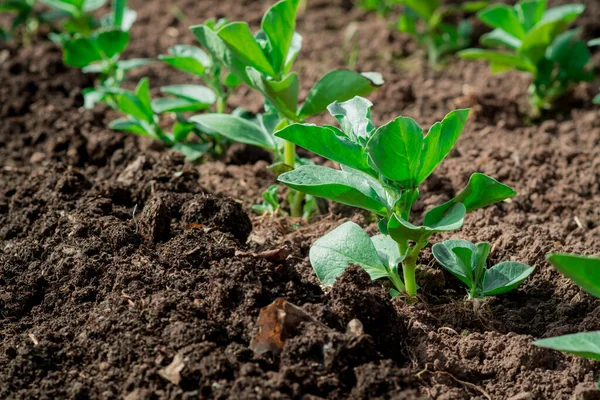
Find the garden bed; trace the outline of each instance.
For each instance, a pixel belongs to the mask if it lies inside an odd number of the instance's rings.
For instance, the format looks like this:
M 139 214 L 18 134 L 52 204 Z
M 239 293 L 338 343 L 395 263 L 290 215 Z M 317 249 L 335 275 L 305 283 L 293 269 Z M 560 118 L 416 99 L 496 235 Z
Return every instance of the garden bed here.
M 308 260 L 308 250 L 313 241 L 349 219 L 374 232 L 378 229 L 366 213 L 332 204 L 328 215 L 316 215 L 309 223 L 251 213 L 250 208 L 277 179 L 265 170 L 269 156 L 247 146 L 232 146 L 222 161 L 210 161 L 198 166 L 148 140 L 113 132 L 105 126 L 117 115 L 103 105 L 90 112 L 82 109 L 81 89 L 92 85 L 94 79 L 62 64 L 60 50 L 46 42 L 0 50 L 0 376 L 0 398 L 334 398 L 537 399 L 600 398 L 595 390 L 600 364 L 531 345 L 533 339 L 600 329 L 600 301 L 585 293 L 546 264 L 545 254 L 552 251 L 600 254 L 600 109 L 590 104 L 599 83 L 580 85 L 540 123 L 531 123 L 524 112 L 528 82 L 519 72 L 491 76 L 485 63 L 451 59 L 446 69 L 432 70 L 420 58 L 413 43 L 387 28 L 385 21 L 338 1 L 312 0 L 297 22 L 305 43 L 295 68 L 301 77 L 301 99 L 320 75 L 332 68 L 345 66 L 341 43 L 348 23 L 357 23 L 358 69 L 382 72 L 387 84 L 369 97 L 376 105 L 371 112 L 377 124 L 399 115 L 410 116 L 427 127 L 453 109 L 471 107 L 472 115 L 454 151 L 427 181 L 415 209 L 418 213 L 452 198 L 475 170 L 486 173 L 516 189 L 516 198 L 467 215 L 462 231 L 438 236 L 435 242 L 452 237 L 492 243 L 491 263 L 512 259 L 538 268 L 517 291 L 489 299 L 477 309 L 464 300 L 464 289 L 435 263 L 428 246 L 420 260 L 421 301 L 413 306 L 390 296 L 384 286 L 357 268 L 348 269 L 332 288 L 321 288 Z M 270 1 L 175 1 L 137 0 L 130 3 L 139 13 L 127 57 L 155 57 L 175 44 L 196 42 L 187 27 L 210 17 L 242 18 L 256 27 Z M 304 323 L 278 356 L 255 356 L 249 348 L 260 309 L 280 297 L 305 309 L 323 324 Z M 147 75 L 153 87 L 184 82 L 186 76 L 156 62 L 131 74 L 132 83 Z M 600 6 L 589 0 L 583 24 L 586 38 L 600 36 Z M 232 98 L 233 105 L 259 112 L 262 99 L 243 87 Z M 362 322 L 365 334 L 346 332 L 347 323 L 356 318 Z M 183 22 L 175 17 L 175 5 L 187 16 Z M 175 374 L 166 367 L 173 363 L 182 366 Z M 334 122 L 331 117 L 319 117 L 314 122 Z

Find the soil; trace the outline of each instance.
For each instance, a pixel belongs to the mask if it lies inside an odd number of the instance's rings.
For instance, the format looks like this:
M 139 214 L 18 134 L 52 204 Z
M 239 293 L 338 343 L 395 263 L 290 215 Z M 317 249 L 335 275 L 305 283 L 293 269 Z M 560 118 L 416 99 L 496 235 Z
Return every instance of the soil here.
M 308 249 L 315 239 L 349 219 L 375 233 L 376 228 L 367 214 L 335 205 L 308 223 L 252 214 L 250 206 L 260 201 L 262 191 L 274 182 L 266 154 L 235 145 L 222 160 L 197 166 L 147 140 L 110 131 L 105 125 L 117 115 L 105 107 L 83 111 L 80 90 L 93 84 L 93 78 L 63 66 L 59 49 L 39 39 L 30 47 L 7 45 L 0 54 L 0 399 L 64 398 L 133 399 L 245 398 L 541 399 L 600 398 L 595 390 L 600 364 L 532 346 L 532 339 L 600 329 L 600 302 L 570 283 L 547 264 L 544 255 L 551 250 L 600 255 L 600 110 L 590 102 L 600 83 L 583 84 L 541 122 L 530 122 L 524 109 L 528 80 L 518 72 L 491 76 L 485 63 L 450 60 L 446 69 L 429 69 L 412 41 L 388 29 L 385 21 L 349 6 L 348 1 L 311 0 L 297 22 L 305 44 L 295 67 L 301 78 L 302 97 L 327 69 L 346 66 L 342 40 L 352 22 L 358 31 L 351 41 L 358 50 L 357 67 L 382 73 L 387 83 L 371 96 L 375 121 L 380 124 L 402 113 L 428 126 L 456 107 L 473 107 L 472 116 L 454 152 L 424 185 L 415 215 L 452 197 L 477 170 L 515 187 L 519 194 L 509 201 L 469 214 L 462 231 L 436 237 L 435 242 L 454 237 L 492 243 L 491 263 L 512 259 L 538 266 L 534 274 L 515 292 L 489 299 L 476 308 L 465 300 L 463 289 L 435 264 L 428 247 L 420 259 L 421 302 L 412 305 L 390 298 L 382 282 L 371 282 L 364 271 L 352 267 L 330 288 L 321 288 L 308 262 Z M 155 57 L 177 43 L 195 43 L 187 27 L 212 16 L 246 20 L 256 27 L 270 0 L 130 1 L 139 14 L 127 57 Z M 287 342 L 281 354 L 256 356 L 249 348 L 260 309 L 280 297 L 304 309 L 320 323 L 304 322 Z M 132 82 L 148 75 L 155 95 L 161 85 L 189 82 L 189 78 L 157 62 L 133 73 Z M 594 0 L 587 0 L 587 14 L 581 21 L 586 39 L 600 35 L 600 5 Z M 242 87 L 230 105 L 260 111 L 260 98 Z M 359 319 L 365 332 L 347 332 L 349 322 Z M 264 257 L 265 251 L 281 250 L 286 257 Z M 313 122 L 333 122 L 323 115 Z

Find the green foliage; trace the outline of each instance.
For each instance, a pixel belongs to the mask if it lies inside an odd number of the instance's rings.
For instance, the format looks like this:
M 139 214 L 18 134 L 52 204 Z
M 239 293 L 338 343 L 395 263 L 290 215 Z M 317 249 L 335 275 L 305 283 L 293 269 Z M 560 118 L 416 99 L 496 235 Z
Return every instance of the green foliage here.
M 578 38 L 578 30 L 567 30 L 568 26 L 584 11 L 584 4 L 567 4 L 546 10 L 546 0 L 522 0 L 513 7 L 502 4 L 495 4 L 479 12 L 478 16 L 481 21 L 495 29 L 481 37 L 480 44 L 498 50 L 467 49 L 458 54 L 465 59 L 480 59 L 489 61 L 493 72 L 501 72 L 512 69 L 523 71 L 532 74 L 532 84 L 530 88 L 530 100 L 536 111 L 547 108 L 570 89 L 573 83 L 593 80 L 593 73 L 586 68 L 591 58 L 589 50 L 585 43 Z
M 264 201 L 260 204 L 254 205 L 252 206 L 252 210 L 260 214 L 266 214 L 275 215 L 279 212 L 281 207 L 279 198 L 277 192 L 279 185 L 273 185 L 263 192 L 263 197 Z
M 45 4 L 53 9 L 55 18 L 62 21 L 61 31 L 68 35 L 76 34 L 84 36 L 91 35 L 94 30 L 101 24 L 90 14 L 106 4 L 107 0 L 40 0 L 40 2 Z M 58 37 L 64 36 L 60 34 Z
M 466 123 L 469 110 L 457 110 L 450 113 L 440 122 L 436 122 L 425 137 L 417 122 L 409 118 L 400 117 L 376 129 L 370 116 L 371 103 L 364 98 L 356 97 L 343 103 L 335 102 L 328 107 L 330 112 L 338 121 L 342 129 L 331 126 L 318 126 L 306 124 L 292 124 L 277 132 L 277 137 L 290 141 L 326 158 L 341 164 L 342 170 L 337 170 L 321 166 L 303 166 L 281 175 L 279 180 L 295 190 L 373 212 L 380 217 L 379 228 L 387 243 L 395 242 L 399 256 L 390 257 L 402 263 L 404 282 L 400 279 L 397 266 L 386 266 L 386 275 L 392 282 L 398 292 L 406 291 L 411 297 L 417 293 L 414 272 L 420 250 L 427 245 L 429 238 L 437 232 L 459 229 L 466 213 L 513 196 L 516 192 L 483 174 L 473 174 L 466 188 L 453 199 L 426 212 L 422 227 L 409 223 L 411 209 L 419 194 L 419 186 L 435 169 L 449 153 L 458 139 Z M 371 253 L 369 241 L 360 239 L 357 228 L 346 225 L 345 229 L 335 230 L 322 238 L 310 259 L 319 277 L 328 276 L 328 283 L 338 277 L 353 256 L 347 252 L 346 246 L 359 246 L 365 256 Z M 367 271 L 377 270 L 380 276 L 382 271 L 374 256 L 369 258 Z M 329 258 L 340 261 L 334 266 L 328 262 Z
M 470 299 L 503 294 L 513 290 L 518 286 L 533 272 L 535 268 L 518 262 L 501 262 L 488 269 L 486 261 L 490 251 L 490 245 L 486 242 L 476 244 L 463 240 L 448 240 L 441 243 L 437 243 L 432 246 L 432 251 L 435 258 L 440 264 L 467 286 Z
M 270 128 L 265 131 L 272 133 L 290 124 L 318 114 L 324 111 L 330 102 L 347 100 L 356 95 L 365 95 L 373 91 L 383 83 L 380 74 L 368 73 L 362 74 L 346 70 L 329 71 L 315 84 L 302 105 L 299 99 L 299 83 L 297 74 L 290 70 L 301 48 L 302 38 L 295 30 L 299 0 L 281 0 L 267 10 L 263 17 L 260 30 L 253 34 L 246 22 L 229 22 L 214 26 L 214 21 L 203 25 L 194 26 L 190 28 L 204 48 L 210 55 L 211 65 L 217 65 L 242 82 L 261 93 L 265 102 L 266 118 L 269 122 Z M 273 139 L 265 143 L 264 136 L 256 139 L 262 143 L 264 148 L 275 146 L 272 150 L 276 162 L 283 162 L 293 169 L 298 163 L 293 144 Z M 221 133 L 234 141 L 246 143 L 250 141 L 247 132 L 237 129 Z M 299 218 L 302 214 L 304 197 L 300 195 L 292 197 L 291 215 Z M 198 63 L 193 63 L 197 75 L 200 71 L 200 63 L 206 71 L 207 64 L 197 58 Z M 221 122 L 231 117 L 223 115 Z M 218 126 L 210 126 L 214 130 L 219 130 Z
M 400 31 L 410 34 L 427 50 L 429 63 L 433 65 L 438 64 L 442 57 L 456 52 L 469 46 L 471 41 L 472 25 L 466 20 L 462 20 L 456 25 L 444 21 L 447 17 L 465 12 L 475 12 L 487 6 L 488 1 L 472 1 L 450 6 L 442 5 L 441 0 L 395 0 L 404 6 L 404 13 L 400 15 L 397 26 Z
M 600 297 L 600 257 L 584 256 L 570 254 L 552 253 L 547 255 L 548 261 L 560 272 L 595 297 Z M 590 332 L 580 333 L 539 340 L 533 343 L 538 346 L 566 352 L 582 357 L 598 360 L 600 360 L 600 331 Z
M 591 40 L 588 42 L 588 46 L 591 47 L 596 46 L 600 46 L 600 38 L 596 38 L 596 39 Z M 594 103 L 596 104 L 600 104 L 600 94 L 598 94 L 593 100 Z

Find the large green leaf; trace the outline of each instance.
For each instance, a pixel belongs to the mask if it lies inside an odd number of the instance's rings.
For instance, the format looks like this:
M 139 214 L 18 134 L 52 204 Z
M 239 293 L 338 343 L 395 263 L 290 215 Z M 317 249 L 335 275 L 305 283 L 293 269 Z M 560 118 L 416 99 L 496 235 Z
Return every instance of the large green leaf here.
M 209 105 L 213 104 L 217 99 L 215 94 L 213 90 L 207 87 L 202 85 L 186 84 L 181 84 L 179 85 L 175 85 L 165 86 L 160 88 L 161 92 L 173 95 L 174 96 Z
M 482 208 L 516 195 L 515 191 L 509 187 L 484 174 L 478 173 L 474 173 L 470 178 L 468 184 L 459 194 L 449 201 L 439 206 L 434 208 L 428 212 L 425 218 L 430 215 L 433 220 L 437 219 L 447 210 L 455 204 L 460 203 L 464 204 L 468 213 L 477 209 Z
M 185 45 L 176 45 L 169 49 L 169 55 L 160 55 L 159 59 L 182 71 L 196 75 L 203 75 L 207 68 L 211 67 L 211 61 L 209 56 L 201 49 L 195 46 Z
M 360 74 L 356 72 L 348 70 L 335 70 L 327 73 L 313 86 L 299 112 L 297 117 L 304 118 L 319 114 L 327 109 L 327 106 L 336 101 L 342 102 L 350 99 L 356 96 L 363 96 L 372 92 L 384 83 L 380 74 L 374 73 L 364 73 Z
M 95 62 L 103 59 L 102 55 L 95 41 L 89 38 L 80 37 L 63 42 L 64 58 L 65 64 L 77 68 L 81 68 Z
M 355 143 L 365 144 L 368 140 L 372 131 L 374 131 L 375 127 L 371 118 L 370 110 L 373 105 L 368 99 L 358 96 L 341 103 L 336 101 L 329 105 L 327 108 L 331 115 L 335 117 L 348 138 Z
M 426 242 L 430 236 L 437 232 L 456 230 L 461 228 L 464 222 L 465 208 L 462 203 L 456 203 L 436 220 L 432 218 L 422 226 L 416 226 L 405 220 L 395 213 L 391 218 L 388 224 L 388 232 L 393 239 L 397 242 L 405 242 L 409 240 L 416 242 Z
M 105 57 L 110 59 L 114 56 L 123 52 L 129 43 L 130 37 L 129 33 L 118 28 L 112 28 L 114 29 L 100 31 L 96 37 L 96 42 L 99 49 L 105 56 Z
M 522 44 L 521 40 L 509 34 L 505 31 L 497 28 L 492 31 L 481 36 L 480 41 L 482 45 L 487 47 L 504 46 L 514 50 L 519 48 Z
M 236 116 L 225 114 L 203 114 L 191 117 L 190 120 L 197 124 L 202 128 L 215 132 L 234 141 L 265 148 L 275 152 L 276 144 L 273 137 L 259 126 L 245 119 Z
M 279 176 L 278 180 L 290 187 L 304 193 L 318 197 L 323 197 L 339 203 L 368 210 L 380 215 L 386 215 L 389 207 L 385 191 L 381 185 L 374 180 L 370 180 L 362 174 L 336 170 L 322 166 L 308 165 L 283 174 Z
M 506 293 L 511 291 L 518 286 L 534 271 L 535 267 L 529 266 L 525 264 L 517 262 L 501 262 L 486 271 L 483 286 L 484 295 L 488 296 L 492 296 Z
M 271 77 L 275 77 L 276 73 L 260 46 L 253 36 L 247 23 L 243 22 L 232 22 L 222 27 L 217 32 L 218 36 L 225 42 L 228 47 L 240 60 L 264 74 Z
M 492 28 L 498 28 L 519 39 L 522 39 L 525 35 L 525 31 L 520 21 L 516 10 L 509 6 L 502 4 L 495 4 L 479 12 L 478 15 L 479 19 Z
M 565 276 L 573 281 L 579 286 L 594 296 L 600 298 L 600 257 L 587 256 L 583 256 L 572 254 L 552 253 L 547 255 L 548 261 L 560 272 Z
M 294 120 L 297 111 L 298 103 L 298 92 L 299 88 L 298 77 L 295 72 L 288 75 L 281 81 L 270 80 L 266 78 L 256 70 L 252 68 L 248 68 L 247 73 L 252 85 L 264 95 L 275 108 L 287 117 Z
M 377 169 L 387 178 L 398 183 L 407 188 L 415 188 L 418 184 L 417 179 L 423 146 L 423 136 L 422 129 L 413 119 L 405 117 L 399 117 L 388 123 L 378 128 L 371 137 L 367 145 L 367 151 Z
M 263 31 L 267 35 L 270 46 L 270 52 L 271 64 L 276 73 L 282 73 L 285 66 L 288 54 L 294 35 L 296 23 L 296 16 L 299 0 L 282 0 L 271 7 L 264 15 L 261 26 Z
M 570 353 L 582 357 L 598 360 L 600 360 L 600 331 L 594 331 L 567 335 L 551 338 L 543 339 L 536 341 L 533 344 L 537 346 Z
M 536 73 L 537 70 L 535 65 L 525 57 L 521 57 L 517 55 L 513 54 L 481 49 L 466 49 L 457 53 L 461 58 L 478 60 L 476 59 L 485 60 L 491 62 L 492 66 L 501 67 L 514 68 L 525 72 Z
M 365 152 L 362 146 L 349 140 L 337 128 L 326 126 L 321 127 L 313 125 L 303 124 L 292 124 L 277 132 L 275 136 L 282 138 L 298 145 L 312 152 L 331 160 L 358 170 L 373 174 L 375 173 L 368 165 Z
M 432 126 L 423 141 L 423 149 L 421 155 L 420 167 L 416 179 L 416 183 L 419 184 L 425 180 L 435 169 L 447 155 L 451 151 L 463 130 L 469 114 L 469 109 L 451 111 L 441 122 L 438 122 Z
M 346 222 L 316 241 L 310 249 L 309 258 L 318 278 L 326 285 L 332 285 L 338 277 L 342 275 L 343 271 L 351 265 L 357 265 L 363 268 L 373 280 L 389 276 L 389 271 L 382 262 L 375 247 L 368 234 L 359 226 L 352 222 Z

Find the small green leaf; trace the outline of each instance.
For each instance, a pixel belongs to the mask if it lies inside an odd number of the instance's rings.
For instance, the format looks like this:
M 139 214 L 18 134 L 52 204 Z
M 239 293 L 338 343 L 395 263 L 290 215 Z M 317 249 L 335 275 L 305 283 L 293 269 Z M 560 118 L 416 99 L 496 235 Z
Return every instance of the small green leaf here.
M 316 241 L 309 251 L 309 258 L 317 276 L 324 285 L 332 285 L 339 276 L 351 265 L 357 265 L 363 268 L 373 280 L 389 276 L 389 271 L 381 261 L 377 251 L 368 234 L 354 222 L 346 222 Z
M 275 77 L 276 73 L 273 67 L 267 58 L 262 49 L 253 36 L 247 23 L 243 22 L 232 22 L 222 27 L 217 33 L 220 38 L 225 42 L 228 47 L 240 60 L 264 74 L 270 77 Z
M 543 16 L 546 6 L 546 0 L 525 0 L 517 3 L 514 7 L 517 13 L 520 22 L 526 31 L 528 31 L 539 22 L 540 22 Z
M 204 110 L 210 107 L 210 104 L 199 102 L 194 101 L 184 98 L 160 98 L 152 101 L 152 108 L 154 112 L 158 114 L 162 114 L 168 112 L 195 112 Z
M 105 57 L 109 59 L 124 51 L 129 43 L 130 37 L 129 33 L 116 28 L 111 29 L 100 31 L 95 38 L 99 50 L 103 53 Z
M 405 117 L 398 117 L 389 123 L 378 128 L 373 134 L 367 144 L 367 151 L 377 169 L 387 178 L 398 183 L 405 188 L 414 188 L 418 185 L 417 178 L 423 145 L 423 132 L 421 128 L 413 119 Z
M 262 93 L 275 108 L 290 119 L 294 120 L 297 111 L 298 103 L 298 92 L 299 88 L 298 81 L 298 77 L 296 73 L 292 73 L 286 76 L 283 80 L 279 81 L 270 80 L 265 78 L 256 70 L 248 68 L 246 72 L 253 86 Z
M 135 68 L 136 68 L 147 65 L 153 61 L 152 59 L 140 58 L 133 58 L 135 59 L 119 60 L 117 63 L 117 67 L 122 70 L 126 72 Z
M 510 49 L 516 50 L 521 46 L 522 42 L 521 40 L 509 34 L 505 31 L 500 29 L 494 29 L 494 30 L 481 36 L 480 42 L 483 46 L 490 47 L 501 46 L 505 46 Z
M 210 67 L 212 63 L 209 56 L 201 49 L 195 46 L 185 45 L 176 45 L 169 49 L 169 55 L 160 55 L 159 59 L 174 67 L 175 68 L 188 73 L 201 76 L 205 73 L 206 69 Z
M 441 5 L 440 0 L 425 0 L 427 1 L 419 0 L 400 0 L 399 2 L 409 7 L 421 17 L 425 21 L 429 21 L 432 17 L 434 13 Z
M 198 160 L 212 147 L 212 143 L 196 143 L 192 142 L 186 143 L 181 142 L 177 143 L 171 147 L 171 151 L 172 150 L 178 151 L 185 155 L 185 161 L 190 162 L 194 162 Z
M 74 17 L 80 15 L 82 11 L 83 1 L 75 1 L 77 2 L 58 0 L 39 0 L 43 3 L 49 6 L 62 11 Z
M 272 6 L 264 15 L 261 26 L 263 31 L 267 35 L 270 46 L 270 52 L 271 64 L 275 72 L 279 73 L 283 72 L 290 47 L 292 43 L 296 24 L 296 15 L 299 3 L 299 0 L 282 0 Z
M 406 254 L 401 254 L 398 244 L 388 235 L 381 234 L 372 237 L 371 239 L 377 251 L 382 262 L 391 270 L 397 269 L 398 265 L 406 258 Z
M 139 135 L 153 137 L 153 132 L 151 127 L 144 123 L 144 121 L 135 120 L 129 119 L 121 118 L 111 122 L 108 127 L 115 130 L 130 132 Z
M 516 10 L 509 6 L 502 4 L 495 4 L 479 12 L 478 16 L 481 21 L 493 28 L 499 28 L 518 39 L 522 39 L 525 35 L 525 31 L 518 17 Z
M 336 118 L 348 138 L 355 143 L 365 144 L 368 140 L 375 127 L 371 118 L 370 110 L 373 105 L 369 100 L 359 96 L 355 97 L 347 101 L 340 103 L 336 101 L 329 105 L 327 108 L 331 115 Z
M 314 153 L 331 160 L 361 171 L 374 175 L 374 171 L 368 165 L 365 152 L 362 146 L 347 139 L 337 128 L 326 126 L 321 127 L 313 125 L 304 124 L 292 124 L 277 132 L 275 136 L 282 138 L 298 145 Z
M 466 49 L 457 53 L 461 58 L 470 59 L 478 59 L 490 61 L 494 65 L 513 68 L 523 71 L 533 73 L 535 74 L 537 70 L 535 65 L 526 58 L 513 54 L 481 49 Z
M 165 86 L 160 88 L 161 92 L 165 93 L 194 102 L 205 104 L 209 106 L 216 102 L 217 98 L 213 90 L 205 86 L 190 84 L 182 84 L 176 85 Z
M 150 93 L 149 78 L 142 78 L 138 84 L 135 90 L 135 95 L 143 107 L 142 109 L 146 116 L 146 121 L 154 121 L 154 114 L 151 105 L 152 100 Z
M 503 294 L 511 291 L 521 284 L 534 270 L 536 268 L 517 262 L 502 262 L 487 270 L 485 276 L 483 285 L 484 295 L 489 296 Z
M 589 47 L 600 46 L 600 38 L 595 38 L 597 39 L 593 39 L 587 42 Z
M 454 146 L 465 126 L 469 113 L 469 109 L 451 111 L 441 122 L 438 122 L 432 126 L 423 141 L 423 150 L 421 154 L 421 158 L 419 170 L 416 179 L 417 184 L 422 183 L 435 169 L 447 155 Z
M 327 73 L 313 86 L 299 112 L 297 117 L 304 118 L 318 114 L 326 110 L 329 105 L 335 101 L 342 102 L 351 99 L 356 96 L 363 96 L 372 92 L 384 83 L 380 74 L 374 73 L 364 73 L 360 74 L 349 70 L 335 70 Z
M 557 337 L 538 340 L 532 343 L 537 346 L 565 352 L 579 356 L 596 360 L 600 360 L 600 331 L 596 331 L 565 335 Z
M 437 262 L 465 284 L 468 288 L 472 288 L 476 283 L 472 281 L 473 274 L 472 269 L 472 261 L 466 264 L 468 270 L 464 268 L 464 261 L 462 264 L 457 262 L 457 253 L 453 251 L 454 249 L 461 248 L 469 250 L 472 255 L 476 253 L 477 247 L 469 241 L 456 239 L 454 240 L 447 240 L 443 242 L 434 244 L 432 247 L 432 253 Z
M 80 37 L 75 39 L 69 40 L 63 43 L 64 55 L 64 63 L 72 67 L 81 68 L 97 61 L 101 61 L 103 58 L 101 53 L 95 41 L 89 38 Z
M 276 151 L 276 144 L 273 137 L 267 132 L 263 130 L 260 126 L 242 118 L 236 116 L 225 114 L 204 114 L 191 117 L 190 120 L 197 124 L 202 128 L 219 134 L 234 141 L 247 144 L 265 148 L 272 151 Z
M 600 257 L 583 256 L 572 254 L 551 253 L 547 255 L 548 261 L 561 273 L 568 278 L 572 280 L 579 286 L 591 294 L 596 297 L 600 297 Z
M 511 197 L 517 193 L 509 187 L 484 174 L 478 173 L 472 174 L 466 187 L 456 196 L 451 200 L 429 211 L 427 214 L 431 214 L 434 219 L 456 203 L 462 203 L 466 206 L 466 211 L 470 212 L 487 206 Z
M 364 174 L 336 170 L 322 166 L 308 165 L 299 167 L 293 171 L 283 174 L 277 179 L 281 182 L 292 188 L 304 193 L 319 197 L 323 197 L 339 203 L 348 205 L 368 210 L 380 215 L 385 215 L 389 206 L 387 203 L 385 191 L 381 185 L 373 179 L 369 180 Z
M 409 240 L 416 242 L 426 242 L 430 236 L 437 232 L 456 230 L 461 228 L 464 222 L 465 208 L 461 203 L 457 203 L 441 215 L 435 215 L 439 218 L 436 220 L 430 216 L 428 222 L 426 214 L 426 221 L 424 226 L 416 226 L 405 220 L 395 213 L 390 219 L 388 226 L 388 231 L 391 237 L 397 242 L 403 242 Z

